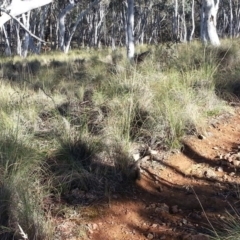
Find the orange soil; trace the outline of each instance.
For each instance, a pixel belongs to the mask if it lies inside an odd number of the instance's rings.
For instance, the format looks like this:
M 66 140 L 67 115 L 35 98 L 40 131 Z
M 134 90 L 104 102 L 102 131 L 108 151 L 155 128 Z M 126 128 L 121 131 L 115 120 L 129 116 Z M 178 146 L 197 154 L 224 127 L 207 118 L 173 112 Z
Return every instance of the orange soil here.
M 226 217 L 226 209 L 230 211 L 232 210 L 231 206 L 237 209 L 239 206 L 239 199 L 237 184 L 239 182 L 238 155 L 240 143 L 240 111 L 236 110 L 234 115 L 213 120 L 210 124 L 205 136 L 198 137 L 196 136 L 187 137 L 184 142 L 184 146 L 181 152 L 173 153 L 165 160 L 153 161 L 149 161 L 147 166 L 142 166 L 141 179 L 132 187 L 132 191 L 128 194 L 123 195 L 117 194 L 112 196 L 107 206 L 105 205 L 93 206 L 99 212 L 94 219 L 85 222 L 88 230 L 88 234 L 85 238 L 71 237 L 65 239 L 118 240 L 125 240 L 165 239 L 165 240 L 176 239 L 194 240 L 199 239 L 210 239 L 204 235 L 208 235 L 212 229 L 210 223 L 216 228 L 219 222 Z M 234 163 L 226 157 L 227 153 L 236 159 Z

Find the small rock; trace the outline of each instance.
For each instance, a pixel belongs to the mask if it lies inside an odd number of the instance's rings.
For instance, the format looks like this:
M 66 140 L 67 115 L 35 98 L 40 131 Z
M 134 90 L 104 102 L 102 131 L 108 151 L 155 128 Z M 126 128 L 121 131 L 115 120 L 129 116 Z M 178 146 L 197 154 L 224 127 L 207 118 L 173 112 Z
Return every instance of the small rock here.
M 95 230 L 98 228 L 98 225 L 95 223 L 92 224 L 92 229 Z
M 154 228 L 157 228 L 158 226 L 158 224 L 152 224 L 153 229 Z
M 149 150 L 149 151 L 151 155 L 155 155 L 158 154 L 158 151 L 154 150 L 153 151 L 150 147 Z
M 155 212 L 162 212 L 169 213 L 169 206 L 164 203 L 162 204 L 158 204 L 158 206 L 155 210 Z
M 140 158 L 140 153 L 139 152 L 137 153 L 132 154 L 133 157 L 135 161 L 139 160 Z
M 226 159 L 227 161 L 231 163 L 234 159 L 234 155 L 232 155 L 227 158 Z
M 239 166 L 240 165 L 240 161 L 238 160 L 233 160 L 232 162 L 234 166 Z
M 209 169 L 205 171 L 204 174 L 207 178 L 216 178 L 217 176 L 215 172 L 213 170 Z
M 224 158 L 223 154 L 219 154 L 217 157 L 217 158 L 221 159 L 225 159 Z
M 235 175 L 235 172 L 231 172 L 230 171 L 229 176 L 231 176 L 231 177 Z
M 225 181 L 229 180 L 228 179 L 227 175 L 225 174 L 224 173 L 223 180 Z
M 178 206 L 176 205 L 175 205 L 171 207 L 171 210 L 173 214 L 175 214 L 179 212 Z
M 183 218 L 182 221 L 182 222 L 185 226 L 187 224 L 187 220 Z
M 227 153 L 225 156 L 226 161 L 227 160 L 231 157 L 231 153 Z
M 152 204 L 151 203 L 150 208 L 155 208 L 156 206 L 156 204 Z
M 151 233 L 150 232 L 147 236 L 147 239 L 153 239 L 154 237 L 155 236 Z
M 218 167 L 215 169 L 219 172 L 223 172 L 223 168 L 222 167 Z
M 199 134 L 198 137 L 198 139 L 203 140 L 207 138 L 203 135 Z

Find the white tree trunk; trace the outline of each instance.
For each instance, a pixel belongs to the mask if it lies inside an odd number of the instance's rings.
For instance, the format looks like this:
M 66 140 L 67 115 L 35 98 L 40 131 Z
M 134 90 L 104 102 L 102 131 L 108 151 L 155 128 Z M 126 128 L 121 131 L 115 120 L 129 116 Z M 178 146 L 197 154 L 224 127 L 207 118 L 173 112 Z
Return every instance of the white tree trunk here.
M 22 50 L 21 46 L 20 31 L 20 25 L 18 24 L 15 25 L 16 30 L 17 44 L 17 54 L 20 55 L 21 55 Z
M 27 12 L 31 11 L 31 10 L 48 4 L 52 2 L 54 0 L 30 0 L 26 1 L 18 0 L 12 0 L 12 3 L 5 8 L 4 10 L 8 11 L 10 15 L 15 17 L 24 13 Z M 2 27 L 4 23 L 5 23 L 12 18 L 7 14 L 8 13 L 2 12 L 2 14 L 0 17 L 0 27 Z
M 27 57 L 29 44 L 30 37 L 28 32 L 25 32 L 23 44 L 22 49 L 21 56 L 23 57 Z M 30 23 L 29 25 L 30 17 L 30 11 L 26 14 L 28 15 L 22 14 L 23 23 L 25 27 L 25 28 L 29 30 Z
M 182 14 L 181 18 L 182 24 L 181 39 L 181 41 L 186 42 L 187 40 L 187 29 L 186 25 L 185 10 L 185 0 L 182 0 Z
M 74 3 L 70 3 L 59 15 L 59 43 L 60 49 L 66 53 L 68 53 L 70 46 L 72 38 L 76 30 L 78 25 L 87 14 L 88 14 L 92 7 L 96 5 L 102 1 L 103 0 L 95 0 L 95 1 L 90 4 L 89 4 L 88 8 L 82 11 L 78 17 L 71 31 L 68 39 L 65 39 L 65 20 L 66 14 L 70 12 L 76 5 L 75 5 L 73 0 L 72 2 Z
M 189 41 L 192 41 L 195 29 L 195 9 L 193 8 L 195 8 L 194 4 L 195 0 L 192 0 L 192 30 L 189 37 Z
M 216 0 L 203 0 L 202 7 L 202 14 L 201 25 L 201 38 L 204 43 L 210 42 L 213 46 L 218 46 L 220 45 L 220 41 L 218 36 L 216 27 L 217 25 L 217 14 L 219 6 L 219 0 L 216 1 L 216 4 L 215 1 Z
M 59 46 L 61 50 L 65 52 L 65 18 L 68 13 L 76 6 L 73 0 L 73 3 L 69 3 L 59 14 L 58 18 L 59 30 Z
M 179 28 L 179 26 L 178 22 L 179 24 L 178 17 L 178 0 L 175 0 L 174 14 L 173 23 L 173 36 L 174 40 L 177 40 L 179 37 L 179 30 L 178 32 Z
M 128 40 L 127 49 L 127 53 L 128 59 L 132 61 L 134 57 L 135 50 L 134 39 L 134 0 L 128 0 L 128 8 L 127 12 L 128 16 L 127 23 L 127 32 Z
M 229 6 L 230 10 L 229 8 L 230 12 L 230 32 L 229 35 L 230 33 L 230 38 L 234 37 L 233 36 L 233 13 L 232 0 L 229 0 Z

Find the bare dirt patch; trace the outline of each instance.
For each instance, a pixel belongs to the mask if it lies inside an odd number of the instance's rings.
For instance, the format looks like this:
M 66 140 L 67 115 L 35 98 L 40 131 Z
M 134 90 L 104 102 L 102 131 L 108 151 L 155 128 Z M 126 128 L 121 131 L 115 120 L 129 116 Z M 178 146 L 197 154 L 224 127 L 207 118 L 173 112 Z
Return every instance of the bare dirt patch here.
M 232 212 L 232 207 L 239 209 L 239 199 L 240 195 L 238 186 L 240 179 L 240 110 L 236 109 L 235 114 L 222 116 L 211 121 L 205 135 L 186 137 L 182 151 L 172 153 L 166 158 L 161 157 L 143 160 L 141 164 L 141 178 L 134 183 L 125 194 L 119 193 L 109 194 L 108 202 L 94 204 L 89 207 L 76 207 L 72 216 L 65 216 L 57 218 L 59 239 L 70 239 L 117 240 L 130 239 L 134 240 L 153 239 L 194 239 L 208 239 L 212 229 L 210 223 L 217 229 L 221 220 L 227 217 L 226 210 Z M 76 234 L 68 229 L 84 229 L 87 235 Z

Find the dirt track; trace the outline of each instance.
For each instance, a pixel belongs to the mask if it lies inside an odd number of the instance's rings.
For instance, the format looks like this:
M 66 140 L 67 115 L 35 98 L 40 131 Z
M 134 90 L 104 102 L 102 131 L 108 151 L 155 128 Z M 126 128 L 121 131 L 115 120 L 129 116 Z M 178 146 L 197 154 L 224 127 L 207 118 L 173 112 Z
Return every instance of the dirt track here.
M 59 220 L 59 230 L 66 233 L 66 239 L 121 240 L 166 239 L 184 239 L 186 240 L 209 239 L 205 234 L 210 234 L 211 228 L 209 221 L 216 229 L 219 222 L 226 217 L 225 209 L 232 211 L 230 205 L 238 210 L 240 193 L 239 195 L 237 184 L 240 179 L 240 173 L 239 169 L 240 163 L 240 112 L 237 108 L 234 115 L 226 115 L 213 120 L 209 123 L 209 127 L 205 135 L 201 136 L 192 136 L 185 139 L 185 144 L 182 152 L 171 153 L 169 157 L 151 161 L 147 160 L 142 162 L 141 169 L 141 179 L 133 186 L 131 191 L 123 196 L 120 194 L 114 194 L 108 202 L 110 203 L 91 207 L 91 210 L 85 209 L 87 217 L 92 212 L 92 220 L 84 221 L 88 234 L 79 238 L 71 235 L 71 229 L 75 228 L 78 223 L 76 219 L 71 219 Z

